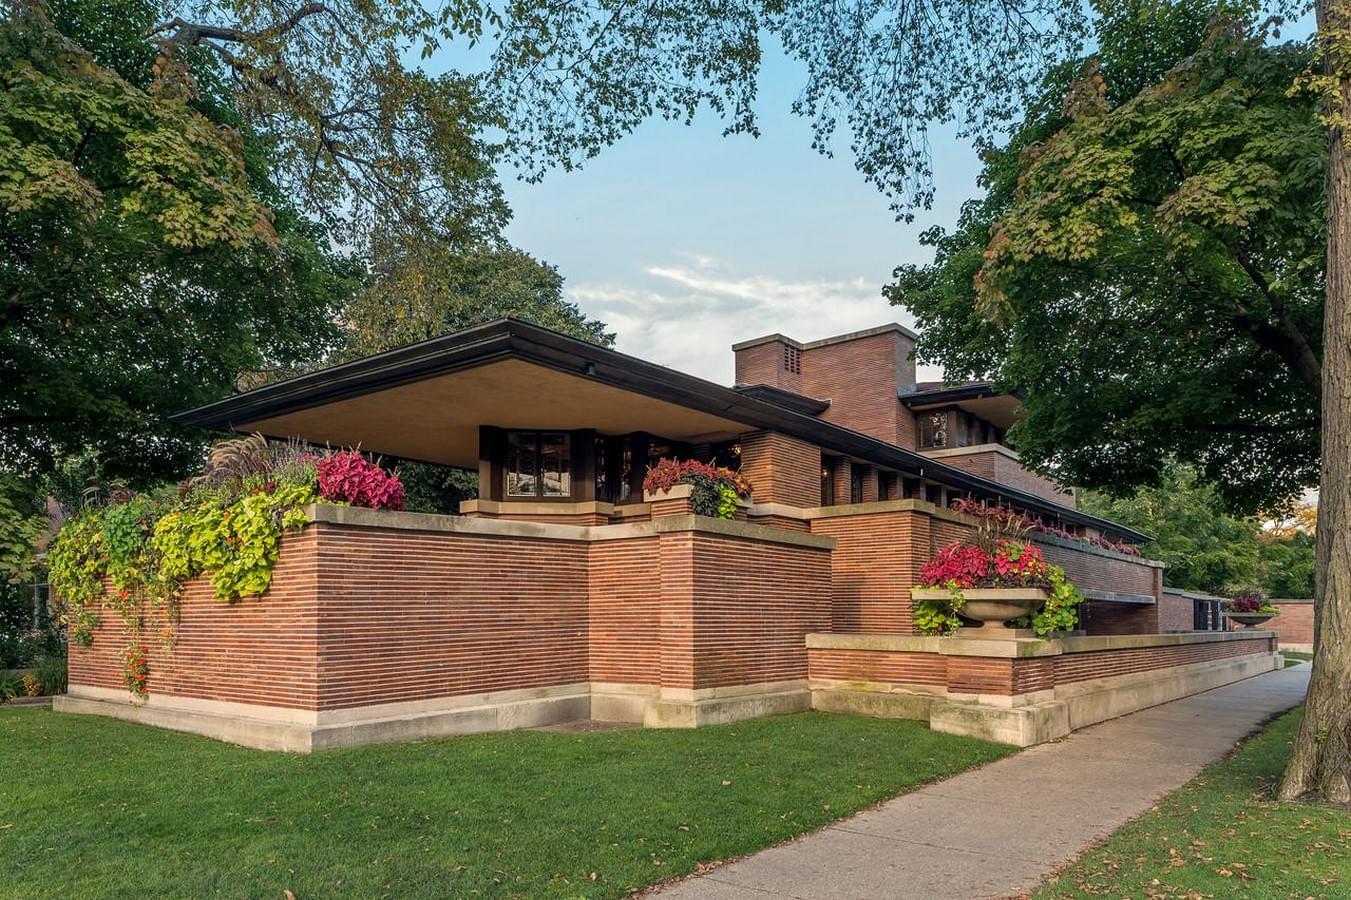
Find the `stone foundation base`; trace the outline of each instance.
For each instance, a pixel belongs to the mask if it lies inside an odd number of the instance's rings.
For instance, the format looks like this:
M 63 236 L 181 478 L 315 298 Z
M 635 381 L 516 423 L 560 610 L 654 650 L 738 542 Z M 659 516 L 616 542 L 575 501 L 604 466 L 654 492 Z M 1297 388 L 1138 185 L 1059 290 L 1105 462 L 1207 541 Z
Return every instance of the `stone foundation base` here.
M 644 685 L 586 683 L 335 710 L 301 710 L 151 694 L 145 701 L 132 702 L 125 691 L 71 685 L 69 694 L 53 698 L 55 711 L 106 716 L 204 736 L 257 749 L 303 752 L 373 743 L 406 741 L 550 725 L 591 719 L 635 723 L 653 727 L 688 728 L 811 709 L 811 693 L 805 680 L 675 692 Z
M 896 686 L 854 683 L 849 685 L 813 686 L 813 707 L 824 711 L 925 720 L 936 731 L 969 736 L 1024 747 L 1051 740 L 1093 724 L 1281 668 L 1285 665 L 1279 653 L 1262 653 L 1059 685 L 1022 704 L 958 699 L 938 693 L 912 692 Z

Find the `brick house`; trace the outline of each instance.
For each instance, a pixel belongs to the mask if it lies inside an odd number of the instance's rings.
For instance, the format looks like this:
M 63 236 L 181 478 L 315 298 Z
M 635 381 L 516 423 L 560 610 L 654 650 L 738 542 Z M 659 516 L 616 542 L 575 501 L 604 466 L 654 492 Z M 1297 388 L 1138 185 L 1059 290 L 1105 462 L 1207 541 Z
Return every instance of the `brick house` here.
M 258 746 L 297 750 L 591 718 L 688 727 L 811 708 L 927 718 L 933 726 L 1027 745 L 1112 715 L 1267 670 L 1275 663 L 1275 637 L 1266 631 L 1161 634 L 1162 564 L 1088 543 L 1092 539 L 1140 543 L 1148 536 L 1077 510 L 1073 495 L 1021 466 L 1003 440 L 1019 401 L 982 383 L 951 386 L 916 383 L 913 332 L 894 324 L 805 344 L 777 334 L 736 344 L 736 386 L 726 387 L 513 320 L 506 319 L 240 394 L 181 415 L 182 421 L 203 427 L 362 448 L 375 453 L 478 470 L 480 495 L 453 517 L 316 506 L 305 529 L 286 537 L 271 589 L 259 600 L 222 607 L 204 583 L 188 585 L 175 650 L 151 659 L 155 687 L 146 703 L 129 705 L 119 686 L 116 639 L 71 650 L 71 691 L 61 708 L 129 717 Z M 937 639 L 915 633 L 909 591 L 932 552 L 970 532 L 974 522 L 949 507 L 968 496 L 1026 511 L 1071 536 L 1035 538 L 1089 598 L 1079 635 L 1051 641 Z M 687 487 L 645 496 L 641 482 L 649 464 L 663 457 L 696 458 L 740 469 L 754 492 L 732 521 L 692 515 Z

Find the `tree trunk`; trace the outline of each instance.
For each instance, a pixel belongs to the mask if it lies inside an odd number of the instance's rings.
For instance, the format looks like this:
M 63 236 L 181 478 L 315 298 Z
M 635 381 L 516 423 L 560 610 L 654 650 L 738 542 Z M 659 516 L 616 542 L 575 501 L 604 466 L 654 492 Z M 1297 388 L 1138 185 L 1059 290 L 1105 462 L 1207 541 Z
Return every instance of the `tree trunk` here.
M 1339 90 L 1325 111 L 1329 124 L 1329 165 L 1327 187 L 1327 243 L 1322 408 L 1320 493 L 1318 509 L 1313 670 L 1304 716 L 1280 790 L 1282 800 L 1306 796 L 1328 801 L 1351 804 L 1351 520 L 1351 359 L 1351 208 L 1351 166 L 1344 141 L 1344 123 L 1351 122 L 1351 57 L 1346 48 L 1351 21 L 1351 0 L 1317 0 L 1318 31 L 1324 50 L 1324 73 L 1339 79 Z

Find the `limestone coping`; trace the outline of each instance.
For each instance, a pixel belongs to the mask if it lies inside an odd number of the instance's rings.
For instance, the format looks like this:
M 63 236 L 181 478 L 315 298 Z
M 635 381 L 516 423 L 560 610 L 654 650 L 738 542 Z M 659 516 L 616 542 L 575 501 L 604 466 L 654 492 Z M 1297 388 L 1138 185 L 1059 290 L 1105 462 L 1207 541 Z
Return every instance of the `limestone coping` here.
M 1084 589 L 1080 591 L 1086 599 L 1091 600 L 1142 605 L 1155 605 L 1157 601 L 1154 595 L 1089 589 Z
M 952 448 L 928 449 L 917 451 L 930 458 L 941 459 L 989 453 L 1003 456 L 1015 462 L 1021 462 L 1018 454 L 1010 448 L 1002 444 L 986 442 L 985 443 Z
M 923 653 L 942 655 L 1005 658 L 1035 658 L 1077 653 L 1214 643 L 1276 637 L 1278 633 L 1271 631 L 1247 630 L 1242 632 L 1205 632 L 1161 634 L 1081 636 L 1054 639 L 1018 638 L 1005 640 L 982 638 L 941 637 L 918 635 L 890 635 L 811 633 L 806 636 L 806 646 L 810 649 L 854 650 Z
M 652 521 L 627 524 L 588 526 L 477 518 L 387 510 L 376 510 L 319 503 L 307 505 L 303 510 L 310 522 L 348 526 L 413 531 L 472 534 L 588 542 L 592 541 L 615 540 L 677 532 L 696 532 L 822 550 L 832 550 L 836 545 L 836 538 L 757 524 L 690 515 L 660 517 Z

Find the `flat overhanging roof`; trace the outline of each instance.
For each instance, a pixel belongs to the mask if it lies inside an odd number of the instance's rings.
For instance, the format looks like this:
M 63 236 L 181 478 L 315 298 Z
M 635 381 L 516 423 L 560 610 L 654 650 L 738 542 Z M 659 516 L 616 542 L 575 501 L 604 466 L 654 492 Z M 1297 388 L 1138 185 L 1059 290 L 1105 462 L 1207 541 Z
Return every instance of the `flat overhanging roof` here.
M 916 391 L 900 395 L 900 400 L 910 409 L 917 412 L 934 408 L 957 407 L 984 419 L 999 428 L 1006 429 L 1012 426 L 1016 420 L 1021 399 L 1017 392 L 1010 393 L 996 390 L 989 382 L 975 382 L 967 384 Z
M 609 434 L 646 431 L 675 440 L 716 441 L 763 429 L 784 433 L 831 451 L 994 499 L 1003 499 L 1048 516 L 1109 531 L 1140 542 L 1150 536 L 975 475 L 774 402 L 516 320 L 507 318 L 246 392 L 174 416 L 174 421 L 220 431 L 258 432 L 273 438 L 297 438 L 319 444 L 354 446 L 385 455 L 470 468 L 478 466 L 478 426 L 560 429 L 594 428 Z

